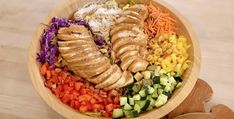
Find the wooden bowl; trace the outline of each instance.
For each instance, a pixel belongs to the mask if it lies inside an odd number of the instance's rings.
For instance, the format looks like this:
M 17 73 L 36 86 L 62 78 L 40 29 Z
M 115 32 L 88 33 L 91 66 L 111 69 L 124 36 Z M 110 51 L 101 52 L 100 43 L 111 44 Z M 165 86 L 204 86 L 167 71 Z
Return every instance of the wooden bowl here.
M 155 109 L 147 113 L 141 114 L 139 118 L 143 118 L 152 119 L 160 118 L 166 115 L 171 111 L 177 107 L 189 94 L 193 88 L 197 80 L 199 74 L 201 57 L 200 54 L 200 49 L 199 44 L 190 25 L 188 23 L 177 11 L 167 4 L 161 0 L 153 1 L 153 5 L 157 5 L 170 12 L 175 19 L 177 19 L 178 23 L 179 29 L 178 33 L 183 35 L 187 37 L 192 47 L 189 49 L 190 59 L 192 62 L 190 67 L 183 76 L 183 83 L 182 87 L 174 92 L 172 96 L 166 104 L 159 109 Z M 64 104 L 48 89 L 44 85 L 43 77 L 40 75 L 39 70 L 40 64 L 36 61 L 36 57 L 40 47 L 39 41 L 44 29 L 44 25 L 39 25 L 33 37 L 30 45 L 28 57 L 29 61 L 28 66 L 31 79 L 34 86 L 37 91 L 47 104 L 53 109 L 60 114 L 67 118 L 72 119 L 76 119 L 93 118 L 95 117 L 90 117 L 82 114 L 75 110 Z M 46 19 L 41 23 L 45 24 L 49 24 L 52 17 L 56 16 L 64 18 L 70 18 L 74 12 L 87 3 L 97 1 L 95 0 L 68 0 L 65 3 L 50 13 Z M 147 0 L 140 0 L 140 2 L 146 3 L 150 2 Z M 120 0 L 119 3 L 124 3 L 128 0 Z

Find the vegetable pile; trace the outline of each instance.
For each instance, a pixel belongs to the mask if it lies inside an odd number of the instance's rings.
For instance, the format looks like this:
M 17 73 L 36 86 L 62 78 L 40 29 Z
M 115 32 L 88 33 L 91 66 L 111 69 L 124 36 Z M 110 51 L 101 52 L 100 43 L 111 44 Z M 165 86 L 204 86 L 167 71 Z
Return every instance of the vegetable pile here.
M 60 101 L 81 113 L 91 116 L 100 116 L 116 118 L 127 117 L 138 117 L 142 113 L 159 108 L 167 103 L 175 90 L 183 85 L 183 75 L 190 66 L 189 54 L 188 51 L 190 47 L 186 37 L 181 34 L 177 34 L 178 27 L 177 22 L 170 13 L 163 9 L 150 3 L 149 5 L 137 4 L 137 0 L 129 0 L 129 4 L 119 7 L 118 3 L 112 0 L 108 0 L 105 2 L 100 2 L 90 3 L 78 10 L 74 15 L 73 20 L 54 17 L 45 29 L 40 41 L 40 50 L 38 54 L 37 61 L 41 63 L 40 73 L 44 78 L 44 84 Z

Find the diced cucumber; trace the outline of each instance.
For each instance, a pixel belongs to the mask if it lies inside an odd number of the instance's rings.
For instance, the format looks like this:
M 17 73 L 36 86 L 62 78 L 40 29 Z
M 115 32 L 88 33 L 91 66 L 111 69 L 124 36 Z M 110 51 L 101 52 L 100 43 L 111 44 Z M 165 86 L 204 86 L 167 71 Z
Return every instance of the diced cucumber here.
M 137 93 L 141 90 L 142 84 L 140 82 L 136 82 L 138 83 L 135 83 L 132 89 L 133 91 Z
M 155 91 L 153 87 L 149 86 L 147 88 L 147 93 L 150 94 L 151 94 Z
M 173 78 L 175 77 L 170 77 L 169 76 L 168 81 L 171 85 L 176 86 L 177 83 L 175 79 Z
M 134 79 L 138 81 L 140 81 L 143 77 L 143 75 L 139 72 L 138 72 L 134 75 Z
M 142 74 L 145 80 L 146 79 L 150 79 L 151 77 L 151 72 L 149 71 L 145 71 L 143 72 L 142 73 Z
M 139 117 L 139 113 L 135 110 L 132 111 L 132 116 L 135 117 Z
M 142 108 L 143 108 L 144 105 L 146 100 L 141 100 L 139 101 L 135 101 L 135 104 L 139 105 L 141 109 Z
M 173 86 L 166 85 L 164 89 L 165 92 L 171 92 L 172 91 L 171 88 Z
M 141 97 L 141 100 L 146 100 L 147 97 Z
M 144 89 L 139 92 L 139 93 L 141 97 L 146 97 L 146 90 Z
M 164 90 L 162 89 L 158 89 L 157 92 L 158 90 L 158 95 L 162 94 Z
M 141 107 L 137 104 L 134 105 L 134 110 L 136 110 L 139 114 L 141 111 Z
M 175 79 L 177 82 L 182 82 L 182 80 L 180 76 L 176 76 Z
M 144 111 L 147 109 L 150 104 L 150 101 L 148 100 L 143 100 L 139 101 L 135 101 L 135 106 L 136 104 L 140 106 L 141 110 Z
M 165 104 L 160 100 L 156 100 L 155 103 L 155 107 L 157 107 L 157 108 L 162 106 L 163 105 Z
M 122 109 L 114 109 L 112 117 L 112 118 L 116 119 L 114 118 L 120 118 L 124 116 L 123 111 Z
M 162 106 L 163 105 L 167 102 L 168 97 L 166 95 L 162 94 L 161 93 L 155 103 L 155 106 L 158 107 Z
M 154 84 L 153 86 L 155 90 L 164 88 L 159 84 Z
M 150 104 L 150 100 L 146 100 L 144 105 L 141 110 L 144 111 L 148 108 Z
M 134 99 L 132 98 L 128 98 L 129 102 L 129 104 L 133 106 L 134 104 Z
M 128 110 L 123 110 L 124 114 L 127 118 L 129 118 L 133 117 L 132 114 L 132 112 Z
M 171 92 L 163 92 L 163 94 L 170 98 L 172 94 Z
M 127 97 L 120 97 L 120 105 L 122 106 L 126 104 L 128 100 L 127 101 Z
M 132 110 L 132 107 L 127 103 L 126 103 L 123 108 L 125 110 Z
M 157 90 L 155 90 L 152 95 L 152 98 L 157 98 L 158 97 L 158 93 Z
M 159 84 L 160 82 L 160 76 L 156 76 L 152 79 L 154 84 Z
M 152 97 L 152 96 L 153 95 L 149 95 L 145 98 L 148 100 L 154 99 Z
M 180 81 L 176 86 L 176 88 L 180 88 L 182 85 L 182 83 Z
M 147 111 L 149 111 L 153 109 L 153 106 L 150 105 L 146 110 Z
M 149 102 L 151 103 L 149 104 L 154 106 L 155 101 L 152 97 L 152 95 L 148 95 L 146 99 L 147 100 L 151 101 Z
M 150 106 L 154 106 L 155 102 L 154 98 L 153 100 L 152 98 L 150 101 Z
M 137 94 L 133 96 L 133 99 L 136 100 L 141 100 L 141 96 L 138 94 Z
M 167 73 L 164 69 L 160 69 L 159 71 L 159 75 L 162 75 Z
M 162 85 L 166 85 L 170 82 L 168 82 L 168 77 L 166 75 L 162 75 L 160 78 L 160 84 Z

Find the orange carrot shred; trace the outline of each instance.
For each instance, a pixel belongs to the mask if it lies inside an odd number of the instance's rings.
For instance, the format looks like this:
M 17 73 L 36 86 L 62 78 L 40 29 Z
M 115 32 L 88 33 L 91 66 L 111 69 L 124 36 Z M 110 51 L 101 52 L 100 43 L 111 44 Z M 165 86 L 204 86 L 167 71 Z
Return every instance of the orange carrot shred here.
M 144 27 L 144 32 L 149 35 L 150 38 L 154 37 L 158 34 L 162 32 L 164 32 L 175 33 L 177 28 L 176 24 L 176 20 L 175 19 L 171 17 L 170 13 L 166 11 L 164 11 L 159 7 L 155 7 L 151 2 L 147 7 L 149 13 L 149 17 L 148 18 L 145 22 Z

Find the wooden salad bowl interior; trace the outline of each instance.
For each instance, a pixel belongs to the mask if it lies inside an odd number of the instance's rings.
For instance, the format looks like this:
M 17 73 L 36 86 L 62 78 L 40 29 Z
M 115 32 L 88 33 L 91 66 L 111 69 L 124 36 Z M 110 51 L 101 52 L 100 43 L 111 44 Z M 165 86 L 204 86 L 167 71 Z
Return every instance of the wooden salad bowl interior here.
M 98 117 L 92 117 L 84 115 L 64 104 L 48 89 L 44 86 L 44 82 L 43 78 L 40 74 L 39 68 L 41 64 L 36 61 L 36 57 L 40 47 L 40 39 L 42 34 L 45 26 L 41 24 L 50 24 L 51 19 L 56 16 L 62 18 L 71 18 L 74 12 L 87 3 L 97 1 L 95 0 L 67 0 L 64 4 L 60 6 L 56 9 L 52 11 L 44 21 L 39 25 L 34 34 L 29 48 L 28 61 L 29 59 L 28 65 L 30 77 L 35 88 L 39 94 L 50 107 L 60 114 L 67 118 L 72 119 L 90 119 Z M 167 103 L 163 106 L 157 109 L 141 114 L 139 118 L 143 118 L 152 119 L 160 118 L 166 115 L 180 104 L 183 102 L 183 101 L 189 94 L 193 88 L 197 80 L 199 74 L 201 58 L 200 51 L 200 47 L 198 42 L 191 27 L 183 17 L 174 9 L 166 3 L 161 0 L 157 0 L 151 1 L 153 4 L 161 7 L 166 10 L 177 20 L 179 29 L 178 30 L 178 34 L 183 35 L 186 37 L 191 45 L 191 47 L 189 50 L 190 60 L 192 61 L 189 68 L 183 76 L 183 83 L 182 87 L 175 91 L 172 96 Z M 126 0 L 117 0 L 118 3 L 122 4 L 126 4 Z M 140 2 L 145 4 L 149 3 L 149 0 L 139 0 Z M 99 118 L 104 118 L 103 116 Z

